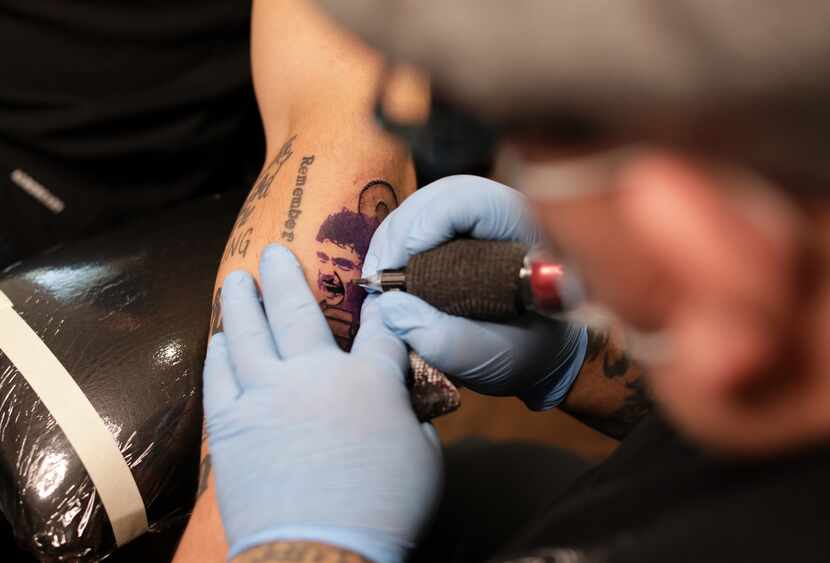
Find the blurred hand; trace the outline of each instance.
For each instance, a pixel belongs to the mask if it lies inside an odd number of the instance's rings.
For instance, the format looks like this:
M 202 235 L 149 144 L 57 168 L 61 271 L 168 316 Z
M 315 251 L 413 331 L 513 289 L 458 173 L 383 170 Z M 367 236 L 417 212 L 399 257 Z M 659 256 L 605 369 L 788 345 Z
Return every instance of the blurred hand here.
M 384 327 L 375 303 L 368 298 L 351 354 L 340 351 L 307 285 L 300 265 L 287 249 L 273 244 L 263 252 L 261 261 L 262 305 L 252 276 L 239 270 L 228 275 L 222 288 L 224 331 L 211 338 L 204 373 L 204 406 L 221 516 L 231 548 L 229 559 L 256 545 L 281 540 L 310 540 L 341 546 L 378 562 L 402 562 L 434 507 L 441 487 L 441 453 L 433 428 L 419 423 L 413 413 L 404 380 L 409 359 L 404 345 Z
M 551 409 L 562 401 L 581 368 L 587 345 L 587 332 L 585 328 L 539 318 L 527 318 L 506 325 L 470 320 L 445 314 L 412 295 L 391 291 L 377 300 L 386 326 L 433 366 L 443 371 L 465 386 L 485 394 L 518 396 L 533 410 Z M 471 176 L 455 176 L 443 179 L 423 188 L 411 196 L 382 223 L 373 236 L 364 266 L 364 275 L 383 269 L 403 267 L 412 256 L 461 236 L 495 240 L 515 240 L 531 245 L 537 241 L 537 232 L 528 217 L 525 198 L 514 190 L 487 179 Z
M 659 403 L 684 432 L 712 447 L 742 453 L 767 454 L 830 438 L 830 377 L 827 373 L 830 332 L 830 304 L 828 271 L 830 240 L 830 209 L 824 199 L 809 203 L 792 200 L 752 176 L 661 152 L 639 153 L 606 179 L 609 189 L 575 197 L 534 199 L 532 207 L 547 235 L 580 271 L 593 298 L 607 306 L 632 325 L 645 330 L 658 330 L 668 336 L 668 361 L 651 367 L 650 385 Z

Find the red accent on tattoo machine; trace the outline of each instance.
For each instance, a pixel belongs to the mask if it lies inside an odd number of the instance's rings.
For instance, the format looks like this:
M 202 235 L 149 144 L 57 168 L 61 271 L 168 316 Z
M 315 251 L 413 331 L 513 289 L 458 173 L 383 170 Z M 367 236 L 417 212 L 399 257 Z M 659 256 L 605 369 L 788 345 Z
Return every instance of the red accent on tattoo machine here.
M 580 285 L 561 264 L 551 259 L 543 252 L 515 242 L 456 239 L 413 257 L 403 269 L 383 270 L 355 282 L 370 291 L 379 292 L 394 290 L 408 291 L 446 313 L 482 320 L 505 321 L 531 311 L 546 315 L 559 315 L 582 302 L 583 296 Z

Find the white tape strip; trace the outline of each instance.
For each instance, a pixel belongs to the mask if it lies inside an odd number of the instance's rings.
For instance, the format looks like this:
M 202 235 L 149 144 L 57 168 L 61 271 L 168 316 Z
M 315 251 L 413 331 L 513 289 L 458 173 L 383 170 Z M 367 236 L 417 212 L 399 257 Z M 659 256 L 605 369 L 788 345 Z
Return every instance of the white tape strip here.
M 59 425 L 85 467 L 95 487 L 110 521 L 117 545 L 123 545 L 141 534 L 148 528 L 145 506 L 133 476 L 113 436 L 86 396 L 60 362 L 22 317 L 18 315 L 8 297 L 0 290 L 0 348 L 21 373 Z

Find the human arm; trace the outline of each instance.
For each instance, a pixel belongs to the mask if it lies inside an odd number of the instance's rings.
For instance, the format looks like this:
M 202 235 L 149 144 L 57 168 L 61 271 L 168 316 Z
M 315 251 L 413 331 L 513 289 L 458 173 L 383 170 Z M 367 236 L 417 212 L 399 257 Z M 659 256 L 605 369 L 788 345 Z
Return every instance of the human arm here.
M 381 214 L 415 190 L 414 168 L 405 148 L 373 127 L 370 110 L 381 65 L 379 57 L 329 24 L 307 0 L 255 3 L 253 12 L 252 49 L 254 83 L 267 139 L 266 165 L 242 208 L 231 234 L 217 276 L 211 334 L 222 329 L 221 281 L 232 269 L 243 268 L 258 276 L 257 264 L 263 246 L 276 240 L 292 248 L 305 268 L 308 279 L 316 287 L 320 272 L 333 282 L 340 280 L 343 292 L 333 283 L 334 296 L 330 315 L 344 345 L 358 326 L 359 296 L 343 279 L 359 272 L 359 263 L 355 272 L 332 271 L 332 258 L 353 259 L 360 253 L 342 252 L 340 257 L 327 254 L 328 262 L 324 265 L 316 255 L 322 244 L 316 239 L 328 217 L 345 209 L 352 213 L 340 215 L 354 224 L 363 193 L 362 210 L 370 208 Z M 207 444 L 203 441 L 197 504 L 176 556 L 177 563 L 224 561 L 227 548 L 216 503 Z M 421 100 L 417 83 L 403 90 L 401 104 L 417 108 Z M 358 242 L 372 232 L 339 233 Z M 362 222 L 363 230 L 372 228 L 379 216 Z M 318 301 L 326 301 L 322 290 L 317 289 Z

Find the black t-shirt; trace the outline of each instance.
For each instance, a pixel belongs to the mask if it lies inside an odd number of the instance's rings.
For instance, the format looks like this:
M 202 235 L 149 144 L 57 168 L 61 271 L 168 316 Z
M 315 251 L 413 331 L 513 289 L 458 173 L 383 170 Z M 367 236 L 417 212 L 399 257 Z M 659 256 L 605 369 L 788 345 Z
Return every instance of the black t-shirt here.
M 125 0 L 114 2 L 95 0 L 0 0 L 0 232 L 0 243 L 23 245 L 29 252 L 41 242 L 75 236 L 117 217 L 179 201 L 198 193 L 242 187 L 262 162 L 263 139 L 251 83 L 249 47 L 250 1 L 202 0 Z
M 830 561 L 830 545 L 825 534 L 830 530 L 830 447 L 826 446 L 768 461 L 725 461 L 705 454 L 678 437 L 660 418 L 653 416 L 641 423 L 606 462 L 587 473 L 557 499 L 500 560 L 542 563 L 656 563 L 823 562 Z

